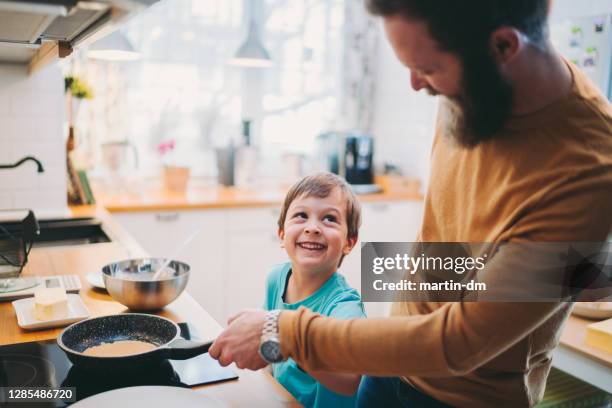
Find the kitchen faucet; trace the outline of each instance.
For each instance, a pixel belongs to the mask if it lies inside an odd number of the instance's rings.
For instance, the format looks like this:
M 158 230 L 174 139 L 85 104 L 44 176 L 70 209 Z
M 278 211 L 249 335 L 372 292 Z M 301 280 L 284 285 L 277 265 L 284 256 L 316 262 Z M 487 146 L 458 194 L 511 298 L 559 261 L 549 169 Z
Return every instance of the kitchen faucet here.
M 0 165 L 0 169 L 6 169 L 15 168 L 27 161 L 34 161 L 37 165 L 37 169 L 38 173 L 40 173 L 44 172 L 44 169 L 42 164 L 39 160 L 34 157 L 30 156 L 26 156 L 14 164 L 10 165 L 11 164 L 2 164 Z

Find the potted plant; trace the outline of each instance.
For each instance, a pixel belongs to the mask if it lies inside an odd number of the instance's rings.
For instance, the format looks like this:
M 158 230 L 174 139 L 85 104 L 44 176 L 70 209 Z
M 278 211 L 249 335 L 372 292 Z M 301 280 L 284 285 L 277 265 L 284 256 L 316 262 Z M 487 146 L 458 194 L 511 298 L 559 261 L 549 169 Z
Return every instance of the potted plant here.
M 74 150 L 75 144 L 75 127 L 76 119 L 80 109 L 83 100 L 93 99 L 93 92 L 89 85 L 81 79 L 71 75 L 64 77 L 64 89 L 67 96 L 67 106 L 69 131 L 67 145 L 67 150 L 70 151 Z
M 179 192 L 185 192 L 187 187 L 190 176 L 190 171 L 189 167 L 177 165 L 173 156 L 173 153 L 176 145 L 175 140 L 172 139 L 163 141 L 157 145 L 157 150 L 162 159 L 163 167 L 163 178 L 165 187 L 170 191 Z
M 69 125 L 73 128 L 81 103 L 81 101 L 85 99 L 93 99 L 93 92 L 89 85 L 83 80 L 78 77 L 70 75 L 64 78 L 65 92 L 68 97 L 68 107 Z

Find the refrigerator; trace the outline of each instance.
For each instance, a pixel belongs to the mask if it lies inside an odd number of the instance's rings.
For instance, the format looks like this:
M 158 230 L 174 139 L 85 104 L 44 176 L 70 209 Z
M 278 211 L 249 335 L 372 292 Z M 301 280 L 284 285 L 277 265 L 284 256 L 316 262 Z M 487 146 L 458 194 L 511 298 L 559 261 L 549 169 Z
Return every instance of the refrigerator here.
M 551 39 L 556 48 L 569 60 L 575 64 L 586 73 L 608 99 L 612 100 L 612 14 L 604 14 L 588 17 L 574 18 L 552 22 L 550 26 Z

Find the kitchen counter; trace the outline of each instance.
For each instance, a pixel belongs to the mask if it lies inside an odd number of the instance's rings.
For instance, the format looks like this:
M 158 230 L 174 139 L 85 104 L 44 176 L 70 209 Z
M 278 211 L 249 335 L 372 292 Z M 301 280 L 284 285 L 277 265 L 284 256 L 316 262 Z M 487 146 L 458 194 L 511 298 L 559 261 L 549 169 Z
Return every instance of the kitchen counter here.
M 211 208 L 262 206 L 279 205 L 285 192 L 280 190 L 274 191 L 269 190 L 260 192 L 221 187 L 216 189 L 204 188 L 192 188 L 185 194 L 172 193 L 161 188 L 147 188 L 148 193 L 123 197 L 100 194 L 99 201 L 106 205 L 110 211 L 123 212 L 166 210 L 175 210 L 193 208 Z M 574 316 L 570 316 L 562 333 L 559 346 L 554 352 L 553 365 L 558 368 L 586 382 L 612 393 L 612 355 L 589 346 L 585 343 L 586 327 L 591 321 Z M 423 198 L 416 194 L 396 194 L 383 193 L 370 195 L 360 196 L 362 201 L 407 200 L 419 200 Z M 76 216 L 87 215 L 87 207 L 76 207 L 73 211 Z
M 45 275 L 76 274 L 80 275 L 83 287 L 79 293 L 92 316 L 120 313 L 125 312 L 127 308 L 116 302 L 105 292 L 96 290 L 89 286 L 85 278 L 86 273 L 100 269 L 104 264 L 123 258 L 143 256 L 147 255 L 138 244 L 115 223 L 106 211 L 90 206 L 73 208 L 73 216 L 95 216 L 103 220 L 104 229 L 114 241 L 109 243 L 45 248 L 35 248 L 31 251 L 28 263 L 24 269 L 23 275 Z M 240 376 L 238 380 L 217 384 L 195 387 L 197 391 L 214 397 L 225 402 L 230 406 L 301 406 L 294 398 L 266 372 L 262 370 L 255 372 L 234 368 Z M 188 322 L 193 325 L 203 338 L 214 337 L 223 329 L 188 293 L 184 292 L 181 296 L 158 314 L 177 322 Z M 0 303 L 0 345 L 43 340 L 56 338 L 63 328 L 35 331 L 25 331 L 18 327 L 15 312 L 10 302 Z
M 216 187 L 208 187 L 193 185 L 184 192 L 177 192 L 171 191 L 158 184 L 154 184 L 125 189 L 120 191 L 110 188 L 99 182 L 92 182 L 95 197 L 97 202 L 111 212 L 151 211 L 189 209 L 218 208 L 232 208 L 278 206 L 282 203 L 287 189 L 281 188 L 246 189 L 220 186 Z M 410 200 L 420 201 L 424 197 L 417 191 L 404 191 L 402 192 L 383 192 L 375 194 L 366 194 L 357 196 L 361 201 L 366 202 Z
M 113 300 L 106 293 L 92 289 L 84 278 L 87 273 L 99 269 L 104 264 L 122 258 L 145 256 L 147 255 L 137 242 L 118 225 L 106 211 L 95 206 L 71 207 L 73 217 L 95 216 L 103 220 L 105 232 L 114 240 L 110 243 L 50 248 L 40 248 L 32 250 L 28 264 L 24 269 L 24 275 L 80 274 L 83 287 L 81 296 L 93 316 L 125 312 L 126 308 Z M 612 355 L 606 353 L 585 344 L 586 326 L 593 321 L 573 316 L 570 316 L 561 337 L 559 347 L 554 351 L 553 365 L 560 369 L 600 388 L 612 393 Z M 232 406 L 252 405 L 269 406 L 299 406 L 292 396 L 267 373 L 263 371 L 254 372 L 236 369 L 240 376 L 239 380 L 226 383 L 199 387 L 194 388 L 226 401 Z M 178 299 L 163 310 L 159 314 L 177 322 L 186 321 L 194 325 L 203 336 L 214 336 L 222 330 L 219 324 L 187 293 L 183 293 Z M 0 303 L 0 345 L 57 338 L 62 329 L 35 331 L 24 331 L 17 326 L 16 317 L 11 303 Z

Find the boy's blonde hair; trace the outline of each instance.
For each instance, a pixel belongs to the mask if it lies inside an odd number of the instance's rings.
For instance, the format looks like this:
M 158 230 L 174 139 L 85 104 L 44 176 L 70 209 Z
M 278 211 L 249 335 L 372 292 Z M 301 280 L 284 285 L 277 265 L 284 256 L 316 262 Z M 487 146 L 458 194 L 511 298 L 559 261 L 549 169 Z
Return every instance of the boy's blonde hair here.
M 352 189 L 344 179 L 332 173 L 326 172 L 321 172 L 304 177 L 290 188 L 285 198 L 278 221 L 278 226 L 279 230 L 284 230 L 284 224 L 290 204 L 297 198 L 301 196 L 324 198 L 329 196 L 335 187 L 340 189 L 346 200 L 346 216 L 348 231 L 347 238 L 358 238 L 358 231 L 361 224 L 361 207 L 359 202 Z

